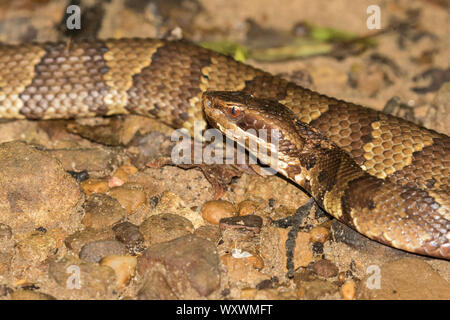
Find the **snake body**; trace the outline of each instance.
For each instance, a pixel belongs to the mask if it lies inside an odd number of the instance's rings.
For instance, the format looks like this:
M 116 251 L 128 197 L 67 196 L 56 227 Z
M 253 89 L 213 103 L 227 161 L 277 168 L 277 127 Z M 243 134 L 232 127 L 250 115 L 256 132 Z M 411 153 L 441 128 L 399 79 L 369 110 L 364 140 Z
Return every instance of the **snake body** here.
M 194 122 L 202 128 L 207 126 L 202 109 L 202 93 L 209 91 L 238 91 L 277 103 L 275 111 L 287 107 L 305 127 L 303 131 L 309 136 L 313 156 L 292 158 L 303 159 L 303 170 L 308 170 L 310 192 L 329 213 L 369 237 L 398 248 L 426 255 L 450 259 L 450 138 L 412 123 L 362 106 L 328 97 L 296 85 L 283 79 L 185 41 L 171 41 L 152 39 L 122 39 L 118 40 L 97 40 L 66 43 L 54 43 L 7 45 L 0 45 L 0 118 L 13 119 L 49 119 L 87 117 L 132 113 L 154 117 L 176 128 L 184 127 L 193 132 Z M 288 117 L 273 113 L 281 128 L 290 128 L 287 132 L 295 132 Z M 301 174 L 299 165 L 288 165 L 286 173 L 290 178 Z M 301 126 L 295 125 L 297 132 Z

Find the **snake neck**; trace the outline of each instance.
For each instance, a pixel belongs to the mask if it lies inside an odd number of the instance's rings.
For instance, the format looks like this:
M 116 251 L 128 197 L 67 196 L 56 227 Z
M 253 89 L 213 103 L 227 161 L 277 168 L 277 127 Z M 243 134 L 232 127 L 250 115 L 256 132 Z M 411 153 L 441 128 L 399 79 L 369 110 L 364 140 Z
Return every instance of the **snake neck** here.
M 305 153 L 301 153 L 297 158 L 292 160 L 285 170 L 285 176 L 300 186 L 317 200 L 318 204 L 323 207 L 324 203 L 325 194 L 332 190 L 333 186 L 337 183 L 339 178 L 338 174 L 343 166 L 351 166 L 352 169 L 358 169 L 351 165 L 351 160 L 332 149 L 324 149 L 320 147 Z

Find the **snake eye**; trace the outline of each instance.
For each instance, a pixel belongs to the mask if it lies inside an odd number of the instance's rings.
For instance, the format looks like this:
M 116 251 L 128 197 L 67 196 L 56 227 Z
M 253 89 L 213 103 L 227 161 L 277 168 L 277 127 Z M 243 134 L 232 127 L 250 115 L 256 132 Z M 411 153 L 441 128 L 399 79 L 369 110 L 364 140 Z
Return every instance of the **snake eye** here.
M 238 107 L 234 106 L 227 108 L 227 113 L 230 118 L 232 118 L 236 119 L 237 118 L 242 114 L 242 110 Z

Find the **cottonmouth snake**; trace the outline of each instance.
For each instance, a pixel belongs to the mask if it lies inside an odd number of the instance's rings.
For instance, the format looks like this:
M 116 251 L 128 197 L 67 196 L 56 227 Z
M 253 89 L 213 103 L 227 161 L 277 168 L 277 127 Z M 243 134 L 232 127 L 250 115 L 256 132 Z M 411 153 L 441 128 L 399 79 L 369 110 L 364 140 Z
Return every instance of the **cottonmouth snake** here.
M 287 132 L 295 132 L 296 141 L 286 138 L 287 150 L 293 150 L 291 156 L 302 164 L 287 167 L 287 176 L 294 177 L 299 174 L 308 173 L 310 179 L 308 183 L 297 180 L 334 216 L 369 237 L 398 248 L 426 255 L 450 259 L 450 139 L 446 136 L 398 118 L 357 105 L 325 96 L 301 87 L 285 80 L 184 41 L 171 41 L 146 39 L 121 39 L 59 43 L 0 45 L 0 118 L 17 119 L 48 119 L 86 117 L 132 113 L 155 117 L 176 128 L 183 127 L 192 131 L 194 120 L 206 127 L 202 109 L 202 94 L 206 91 L 242 91 L 258 98 L 269 98 L 275 106 L 271 112 L 271 121 Z M 301 140 L 299 132 L 303 132 L 303 144 L 313 151 L 309 156 L 292 147 Z M 278 103 L 288 107 L 304 125 L 296 124 Z

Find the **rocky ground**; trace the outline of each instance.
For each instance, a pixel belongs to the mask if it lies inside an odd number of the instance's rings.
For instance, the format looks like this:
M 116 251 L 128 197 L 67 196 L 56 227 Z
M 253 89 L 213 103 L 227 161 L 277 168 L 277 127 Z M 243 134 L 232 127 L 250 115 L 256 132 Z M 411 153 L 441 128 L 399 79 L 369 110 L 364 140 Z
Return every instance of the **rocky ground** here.
M 292 216 L 308 201 L 308 196 L 279 176 L 262 177 L 251 171 L 228 166 L 174 166 L 167 162 L 174 143 L 169 140 L 173 129 L 152 119 L 131 115 L 103 118 L 49 121 L 2 121 L 0 125 L 0 299 L 450 299 L 450 262 L 406 253 L 371 241 L 314 208 L 301 222 L 285 228 L 275 226 L 272 221 Z M 450 41 L 448 36 L 449 16 L 443 1 L 382 1 L 382 27 L 396 22 L 397 30 L 376 37 L 377 46 L 363 52 L 338 58 L 329 55 L 278 62 L 263 62 L 251 59 L 246 62 L 287 77 L 326 94 L 381 109 L 391 111 L 450 135 L 450 81 L 448 56 Z M 233 1 L 136 1 L 114 0 L 109 3 L 81 0 L 86 18 L 80 34 L 72 37 L 161 37 L 178 26 L 187 38 L 197 41 L 226 40 L 249 43 L 258 39 L 258 29 L 264 36 L 287 34 L 301 21 L 341 29 L 364 36 L 374 32 L 365 27 L 367 6 L 374 1 Z M 0 4 L 0 40 L 10 43 L 67 39 L 61 24 L 68 1 L 19 0 Z M 414 18 L 414 26 L 398 27 Z

